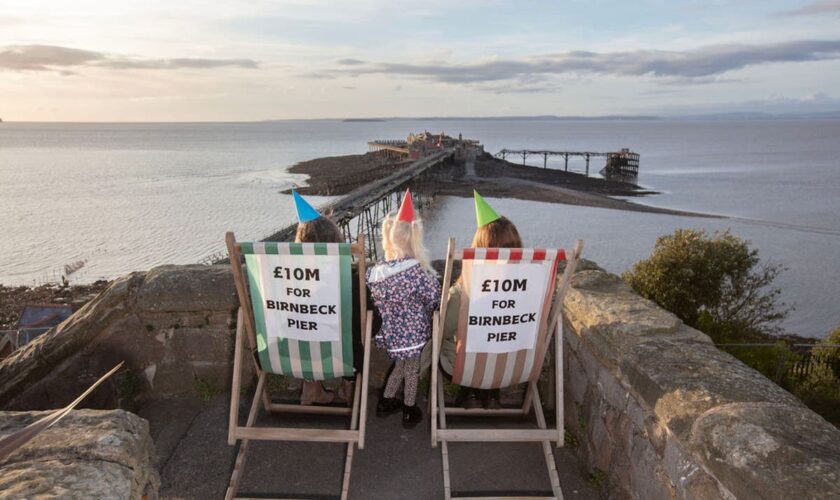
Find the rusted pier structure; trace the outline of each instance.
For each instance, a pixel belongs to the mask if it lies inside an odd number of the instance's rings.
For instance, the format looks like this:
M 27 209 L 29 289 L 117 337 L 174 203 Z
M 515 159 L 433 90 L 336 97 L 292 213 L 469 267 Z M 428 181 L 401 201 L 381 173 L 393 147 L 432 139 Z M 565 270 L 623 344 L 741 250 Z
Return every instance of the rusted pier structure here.
M 600 172 L 606 177 L 638 177 L 640 155 L 625 148 L 618 152 L 561 151 L 547 150 L 533 150 L 523 149 L 517 150 L 503 149 L 497 153 L 496 157 L 506 160 L 508 156 L 521 156 L 522 164 L 526 165 L 527 157 L 532 156 L 543 156 L 543 168 L 547 168 L 548 158 L 552 156 L 562 156 L 564 160 L 564 170 L 568 171 L 569 157 L 584 157 L 586 164 L 586 175 L 589 176 L 590 166 L 590 159 L 594 157 L 606 157 L 606 165 Z
M 403 157 L 408 157 L 410 153 L 409 147 L 406 141 L 396 140 L 375 140 L 368 142 L 369 150 L 370 152 L 379 151 L 383 151 L 390 157 L 396 156 Z

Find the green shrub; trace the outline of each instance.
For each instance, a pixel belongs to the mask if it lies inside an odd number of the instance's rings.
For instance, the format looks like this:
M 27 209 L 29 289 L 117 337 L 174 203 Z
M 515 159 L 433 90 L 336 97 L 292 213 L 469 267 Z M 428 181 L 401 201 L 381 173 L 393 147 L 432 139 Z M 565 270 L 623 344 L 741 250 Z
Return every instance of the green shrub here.
M 780 290 L 771 285 L 784 267 L 761 263 L 757 250 L 750 248 L 748 242 L 733 235 L 728 231 L 709 234 L 702 230 L 677 229 L 673 234 L 659 237 L 649 258 L 636 263 L 623 277 L 637 292 L 675 314 L 688 324 L 697 327 L 702 313 L 706 312 L 714 322 L 731 331 L 773 333 L 779 332 L 778 324 L 792 309 L 779 301 Z

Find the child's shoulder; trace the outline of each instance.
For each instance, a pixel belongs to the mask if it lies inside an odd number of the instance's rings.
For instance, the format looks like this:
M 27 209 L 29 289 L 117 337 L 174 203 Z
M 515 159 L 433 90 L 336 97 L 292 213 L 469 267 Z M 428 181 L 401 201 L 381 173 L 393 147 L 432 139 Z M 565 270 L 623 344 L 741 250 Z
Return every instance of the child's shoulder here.
M 373 283 L 384 280 L 391 277 L 409 270 L 415 266 L 419 266 L 419 261 L 412 258 L 406 258 L 394 260 L 381 260 L 367 271 L 367 277 L 369 282 Z

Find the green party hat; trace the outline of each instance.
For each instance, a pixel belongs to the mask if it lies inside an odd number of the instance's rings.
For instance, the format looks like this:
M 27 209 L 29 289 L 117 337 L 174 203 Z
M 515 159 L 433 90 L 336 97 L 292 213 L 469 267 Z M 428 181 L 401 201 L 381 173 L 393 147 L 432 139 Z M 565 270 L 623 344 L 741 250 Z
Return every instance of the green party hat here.
M 476 216 L 476 221 L 477 227 L 481 227 L 502 218 L 496 212 L 484 199 L 478 192 L 474 190 L 474 196 Z

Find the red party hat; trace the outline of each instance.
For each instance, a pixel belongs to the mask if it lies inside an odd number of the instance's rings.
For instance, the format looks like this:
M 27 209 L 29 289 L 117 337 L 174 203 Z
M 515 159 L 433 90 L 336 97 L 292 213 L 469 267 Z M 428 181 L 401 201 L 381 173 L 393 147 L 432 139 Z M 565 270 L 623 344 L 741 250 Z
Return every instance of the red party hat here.
M 403 200 L 398 213 L 397 220 L 405 222 L 413 222 L 415 219 L 415 214 L 411 195 L 409 190 L 407 189 L 404 196 Z

